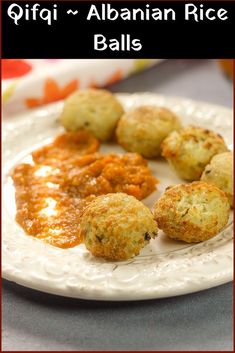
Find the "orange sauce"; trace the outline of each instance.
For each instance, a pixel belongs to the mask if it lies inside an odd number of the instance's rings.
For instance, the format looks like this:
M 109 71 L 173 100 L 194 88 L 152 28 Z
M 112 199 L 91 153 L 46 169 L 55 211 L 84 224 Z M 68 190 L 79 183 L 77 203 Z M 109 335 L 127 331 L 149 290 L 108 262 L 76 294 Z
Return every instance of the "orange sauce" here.
M 131 153 L 121 156 L 113 154 L 105 155 L 97 153 L 99 146 L 98 141 L 86 131 L 80 131 L 76 133 L 66 133 L 57 137 L 52 143 L 32 152 L 33 164 L 20 164 L 14 168 L 12 175 L 16 191 L 16 205 L 17 209 L 16 220 L 28 234 L 44 240 L 52 245 L 63 248 L 68 248 L 78 245 L 81 241 L 79 226 L 81 217 L 84 209 L 92 199 L 99 195 L 114 192 L 124 192 L 134 196 L 140 200 L 146 197 L 155 190 L 157 181 L 151 174 L 146 162 L 140 155 Z

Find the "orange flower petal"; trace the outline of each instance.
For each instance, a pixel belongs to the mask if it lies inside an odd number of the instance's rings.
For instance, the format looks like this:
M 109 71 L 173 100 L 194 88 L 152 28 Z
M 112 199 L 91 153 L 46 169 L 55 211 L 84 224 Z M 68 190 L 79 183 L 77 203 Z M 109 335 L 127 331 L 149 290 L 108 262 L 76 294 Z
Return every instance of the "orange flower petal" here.
M 88 86 L 90 88 L 98 88 L 99 86 L 99 85 L 95 80 L 91 80 Z
M 119 69 L 117 70 L 106 80 L 105 85 L 107 85 L 107 86 L 112 84 L 122 79 L 122 71 Z
M 58 85 L 55 80 L 51 79 L 47 79 L 45 82 L 44 89 L 44 95 L 43 100 L 45 104 L 48 103 L 55 101 L 59 99 L 60 99 L 60 89 Z
M 2 62 L 2 78 L 4 79 L 8 79 L 17 78 L 23 76 L 27 74 L 32 70 L 32 66 L 30 64 L 23 60 L 9 59 L 2 59 L 1 64 Z
M 65 98 L 70 94 L 79 88 L 79 85 L 78 80 L 73 80 L 69 83 L 63 88 L 61 90 L 60 98 L 63 99 Z
M 35 98 L 29 98 L 25 100 L 25 103 L 28 108 L 33 108 L 39 106 L 43 104 L 42 100 Z
M 55 80 L 54 80 L 50 78 L 45 81 L 44 86 L 44 93 L 42 98 L 39 98 L 31 97 L 25 100 L 25 104 L 30 108 L 33 108 L 40 105 L 46 104 L 66 98 L 69 94 L 78 89 L 79 85 L 79 84 L 78 80 L 73 80 L 66 85 L 62 88 L 59 87 Z

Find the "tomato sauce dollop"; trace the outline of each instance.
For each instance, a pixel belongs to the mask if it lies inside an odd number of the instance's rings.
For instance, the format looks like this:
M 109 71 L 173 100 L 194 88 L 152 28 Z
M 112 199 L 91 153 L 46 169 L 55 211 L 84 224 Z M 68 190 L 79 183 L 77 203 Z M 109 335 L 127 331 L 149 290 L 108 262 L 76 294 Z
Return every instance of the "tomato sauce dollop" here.
M 34 236 L 60 248 L 68 248 L 73 247 L 81 243 L 80 228 L 80 219 L 85 208 L 96 196 L 114 192 L 124 192 L 135 197 L 141 201 L 156 189 L 157 179 L 152 175 L 147 163 L 139 154 L 129 153 L 122 155 L 112 154 L 106 155 L 98 153 L 99 144 L 98 140 L 86 131 L 64 133 L 57 137 L 52 143 L 42 147 L 32 153 L 33 164 L 22 163 L 14 168 L 12 175 L 16 192 L 16 205 L 17 209 L 16 220 L 20 224 L 27 234 Z

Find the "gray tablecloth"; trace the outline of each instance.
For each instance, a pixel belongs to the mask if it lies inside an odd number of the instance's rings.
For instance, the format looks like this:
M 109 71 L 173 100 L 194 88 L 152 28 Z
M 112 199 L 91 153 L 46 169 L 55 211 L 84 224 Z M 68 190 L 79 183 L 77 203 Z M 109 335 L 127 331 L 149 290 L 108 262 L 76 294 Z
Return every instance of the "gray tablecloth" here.
M 232 283 L 208 290 L 184 296 L 158 300 L 135 302 L 114 303 L 108 302 L 92 302 L 59 297 L 31 290 L 7 281 L 3 280 L 3 350 L 65 350 L 156 350 L 187 350 L 191 351 L 206 350 L 232 351 Z M 149 91 L 163 94 L 180 96 L 207 101 L 232 107 L 232 83 L 223 76 L 215 61 L 201 60 L 170 60 L 126 80 L 111 87 L 112 92 L 122 92 Z

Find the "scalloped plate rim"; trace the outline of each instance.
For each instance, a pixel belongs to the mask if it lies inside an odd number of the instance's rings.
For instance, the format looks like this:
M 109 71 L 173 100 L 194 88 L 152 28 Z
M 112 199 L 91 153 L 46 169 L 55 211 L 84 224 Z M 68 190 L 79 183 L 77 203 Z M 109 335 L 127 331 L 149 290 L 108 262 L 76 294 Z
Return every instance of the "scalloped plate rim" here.
M 34 282 L 33 283 L 31 278 L 23 275 L 20 276 L 16 274 L 12 273 L 12 268 L 3 263 L 2 270 L 2 274 L 3 278 L 33 289 L 53 294 L 70 297 L 93 300 L 98 300 L 121 301 L 152 299 L 168 297 L 187 294 L 206 289 L 226 283 L 233 279 L 233 269 L 231 265 L 230 269 L 227 268 L 216 272 L 216 277 L 214 278 L 209 275 L 204 277 L 199 284 L 197 280 L 189 279 L 181 286 L 166 286 L 162 289 L 156 286 L 151 288 L 154 290 L 150 292 L 146 288 L 142 288 L 142 292 L 136 292 L 136 288 L 134 287 L 129 288 L 129 292 L 125 291 L 125 290 L 120 293 L 120 289 L 111 291 L 95 291 L 91 286 L 89 290 L 83 286 L 79 289 L 77 286 L 77 291 L 74 292 L 74 288 L 66 289 L 61 290 L 60 288 L 46 285 Z M 227 114 L 232 114 L 232 110 L 226 107 L 207 102 L 193 100 L 188 98 L 173 96 L 161 95 L 149 92 L 126 93 L 125 92 L 116 94 L 119 98 L 125 100 L 129 99 L 132 100 L 139 96 L 149 100 L 151 95 L 151 99 L 175 101 L 181 104 L 181 106 L 185 104 L 198 107 L 202 106 L 206 109 L 210 108 L 219 111 L 223 111 Z M 48 112 L 48 114 L 52 114 L 61 107 L 62 102 L 58 102 L 34 109 L 29 112 L 17 114 L 17 117 L 23 118 L 24 115 L 35 115 L 35 116 L 43 110 Z M 231 247 L 227 253 L 228 257 L 230 258 L 229 263 L 232 263 L 233 252 L 232 249 L 232 239 L 231 241 Z M 3 121 L 3 128 L 8 125 L 8 121 Z M 12 121 L 10 117 L 10 123 Z

